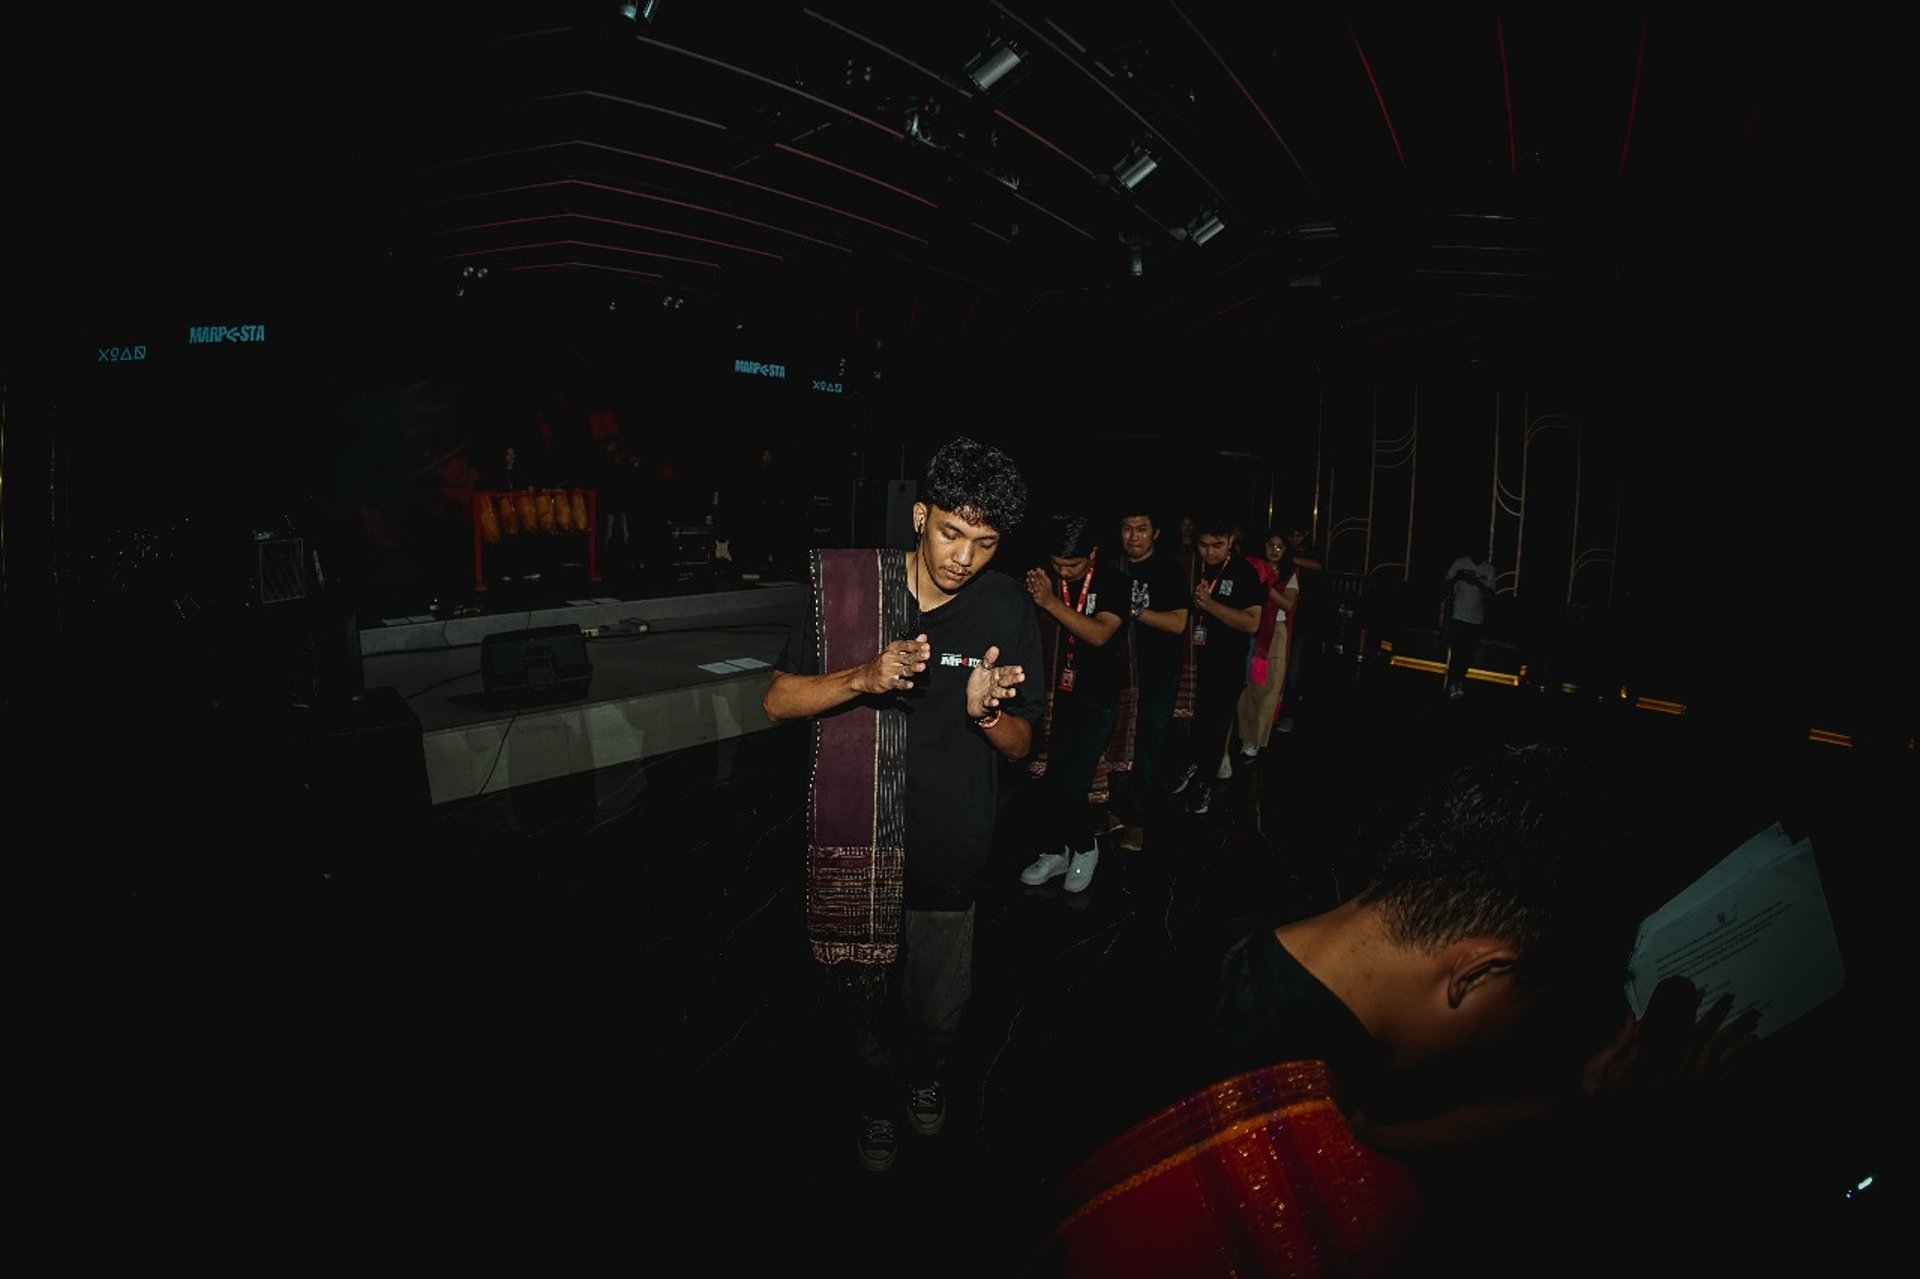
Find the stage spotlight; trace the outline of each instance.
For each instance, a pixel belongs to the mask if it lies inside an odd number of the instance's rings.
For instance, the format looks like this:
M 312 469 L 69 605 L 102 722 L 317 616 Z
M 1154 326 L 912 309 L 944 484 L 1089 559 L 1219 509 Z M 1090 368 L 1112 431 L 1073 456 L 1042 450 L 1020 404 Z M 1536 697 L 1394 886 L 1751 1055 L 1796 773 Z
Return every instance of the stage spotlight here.
M 998 40 L 993 46 L 967 64 L 966 70 L 969 78 L 981 92 L 986 92 L 1022 63 L 1025 55 L 1016 48 Z
M 1137 146 L 1114 169 L 1114 177 L 1125 189 L 1133 190 L 1158 167 L 1158 159 Z
M 645 21 L 649 23 L 653 21 L 658 8 L 659 0 L 628 0 L 615 6 L 619 16 L 628 21 Z
M 1194 243 L 1203 245 L 1217 234 L 1224 228 L 1224 224 L 1216 213 L 1206 212 L 1201 215 L 1187 228 L 1188 236 Z
M 1141 248 L 1135 247 L 1130 250 L 1129 274 L 1136 278 L 1141 277 L 1144 272 L 1144 266 Z

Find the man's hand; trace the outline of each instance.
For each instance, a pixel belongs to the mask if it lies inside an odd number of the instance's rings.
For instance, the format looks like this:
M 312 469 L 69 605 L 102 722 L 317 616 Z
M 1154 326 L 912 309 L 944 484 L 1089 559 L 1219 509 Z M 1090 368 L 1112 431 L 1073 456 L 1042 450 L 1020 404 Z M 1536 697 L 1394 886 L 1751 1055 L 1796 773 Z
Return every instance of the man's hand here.
M 966 690 L 966 712 L 971 718 L 978 719 L 989 715 L 1005 701 L 1015 695 L 1018 685 L 1025 680 L 1024 668 L 1017 666 L 1001 666 L 997 664 L 1001 651 L 998 646 L 989 646 L 984 655 L 982 663 L 969 672 Z
M 913 677 L 924 670 L 930 657 L 930 644 L 924 632 L 910 640 L 901 640 L 890 644 L 856 672 L 854 683 L 856 690 L 863 693 L 881 694 L 901 691 L 913 687 Z
M 1614 1040 L 1585 1064 L 1582 1079 L 1583 1090 L 1592 1096 L 1632 1088 L 1660 1088 L 1712 1077 L 1755 1041 L 1760 1012 L 1749 1008 L 1729 1022 L 1727 1017 L 1734 1007 L 1734 995 L 1729 991 L 1702 1013 L 1699 1006 L 1704 994 L 1686 978 L 1675 976 L 1663 980 L 1656 988 L 1642 1017 L 1626 1014 Z

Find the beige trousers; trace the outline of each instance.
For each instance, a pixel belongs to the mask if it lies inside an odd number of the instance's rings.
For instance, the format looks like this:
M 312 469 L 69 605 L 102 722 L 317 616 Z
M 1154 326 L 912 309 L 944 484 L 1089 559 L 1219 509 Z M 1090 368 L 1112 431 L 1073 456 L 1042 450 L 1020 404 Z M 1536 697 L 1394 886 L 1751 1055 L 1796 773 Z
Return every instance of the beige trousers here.
M 1236 710 L 1237 729 L 1240 742 L 1262 750 L 1267 745 L 1277 718 L 1287 672 L 1289 629 L 1287 622 L 1283 619 L 1276 622 L 1267 651 L 1264 678 L 1257 682 L 1250 671 L 1248 683 L 1241 694 Z

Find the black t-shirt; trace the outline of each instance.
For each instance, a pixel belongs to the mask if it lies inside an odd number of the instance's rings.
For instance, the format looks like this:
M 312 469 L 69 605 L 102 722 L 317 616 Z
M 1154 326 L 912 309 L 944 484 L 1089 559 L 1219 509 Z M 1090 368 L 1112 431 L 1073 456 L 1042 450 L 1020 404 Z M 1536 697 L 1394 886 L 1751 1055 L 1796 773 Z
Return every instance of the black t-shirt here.
M 1211 1039 L 1203 1072 L 1220 1079 L 1278 1061 L 1314 1058 L 1328 1063 L 1344 1107 L 1362 1106 L 1376 1097 L 1386 1066 L 1386 1053 L 1351 1010 L 1280 944 L 1271 927 L 1262 925 L 1235 942 L 1223 955 L 1209 1030 Z
M 1121 632 L 1117 630 L 1105 645 L 1092 645 L 1071 636 L 1064 626 L 1048 617 L 1043 624 L 1054 627 L 1057 633 L 1051 637 L 1055 662 L 1052 676 L 1057 686 L 1062 670 L 1070 663 L 1074 675 L 1071 693 L 1061 692 L 1085 703 L 1116 704 L 1122 683 L 1124 647 Z M 1079 581 L 1063 584 L 1060 578 L 1048 571 L 1052 588 L 1067 604 L 1089 617 L 1102 612 L 1118 615 L 1124 627 L 1128 621 L 1129 578 L 1115 567 L 1095 563 Z
M 969 670 L 980 663 L 988 646 L 1000 646 L 999 664 L 1024 666 L 1028 678 L 1002 710 L 1037 724 L 1042 714 L 1047 677 L 1035 607 L 1022 585 L 1007 574 L 989 567 L 938 609 L 920 614 L 919 629 L 927 634 L 933 653 L 928 670 L 917 677 L 915 688 L 898 699 L 907 711 L 905 907 L 916 910 L 962 910 L 974 904 L 980 876 L 992 851 L 1002 757 L 966 717 L 965 687 Z M 797 674 L 816 674 L 815 615 L 811 602 L 805 619 L 792 633 L 778 665 Z
M 1131 583 L 1131 601 L 1146 609 L 1161 610 L 1192 609 L 1191 584 L 1179 560 L 1170 554 L 1155 553 L 1140 561 L 1125 561 L 1125 567 Z M 1164 632 L 1133 621 L 1133 644 L 1141 681 L 1178 677 L 1182 659 L 1183 634 Z
M 1244 684 L 1252 634 L 1234 629 L 1190 604 L 1190 633 L 1194 634 L 1196 646 L 1196 669 L 1203 679 L 1220 678 Z M 1242 557 L 1231 556 L 1217 573 L 1202 566 L 1202 581 L 1213 583 L 1213 600 L 1224 606 L 1242 609 L 1265 607 L 1267 589 L 1256 572 Z M 1199 641 L 1200 629 L 1204 626 L 1205 643 Z

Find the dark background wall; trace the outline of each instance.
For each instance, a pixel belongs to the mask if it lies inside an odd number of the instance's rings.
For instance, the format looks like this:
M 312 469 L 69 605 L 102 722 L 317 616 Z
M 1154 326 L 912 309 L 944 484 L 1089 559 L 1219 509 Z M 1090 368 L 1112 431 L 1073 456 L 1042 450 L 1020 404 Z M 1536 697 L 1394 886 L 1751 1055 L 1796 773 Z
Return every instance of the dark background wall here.
M 1904 671 L 1904 579 L 1913 527 L 1883 340 L 1837 313 L 1824 333 L 1808 299 L 1778 299 L 1746 280 L 1738 325 L 1685 337 L 1650 307 L 1647 345 L 1618 359 L 1386 369 L 1323 361 L 1256 332 L 1134 344 L 1106 329 L 1029 326 L 960 298 L 889 290 L 802 299 L 770 294 L 758 309 L 601 302 L 537 284 L 476 279 L 464 292 L 367 267 L 309 270 L 281 244 L 245 242 L 209 248 L 193 271 L 151 272 L 13 315 L 6 373 L 6 594 L 10 631 L 90 625 L 99 614 L 165 624 L 183 591 L 214 612 L 248 592 L 252 533 L 275 520 L 298 522 L 329 546 L 369 617 L 458 597 L 470 575 L 470 492 L 490 482 L 505 443 L 528 440 L 535 412 L 564 391 L 573 409 L 613 408 L 626 438 L 669 479 L 659 494 L 670 518 L 698 517 L 711 492 L 773 450 L 798 487 L 820 499 L 809 536 L 863 541 L 862 485 L 917 476 L 932 448 L 959 431 L 1008 447 L 1033 476 L 1036 509 L 1106 506 L 1122 493 L 1149 493 L 1169 512 L 1225 505 L 1254 536 L 1272 518 L 1309 520 L 1333 570 L 1406 595 L 1392 625 L 1431 624 L 1434 579 L 1463 545 L 1494 555 L 1510 626 L 1552 629 L 1567 611 L 1606 618 L 1609 650 L 1631 654 L 1644 682 L 1707 702 L 1771 705 L 1786 720 L 1818 714 L 1897 735 L 1911 725 L 1912 680 Z M 262 324 L 265 342 L 187 344 L 195 324 Z M 785 378 L 736 372 L 737 359 L 783 365 Z

